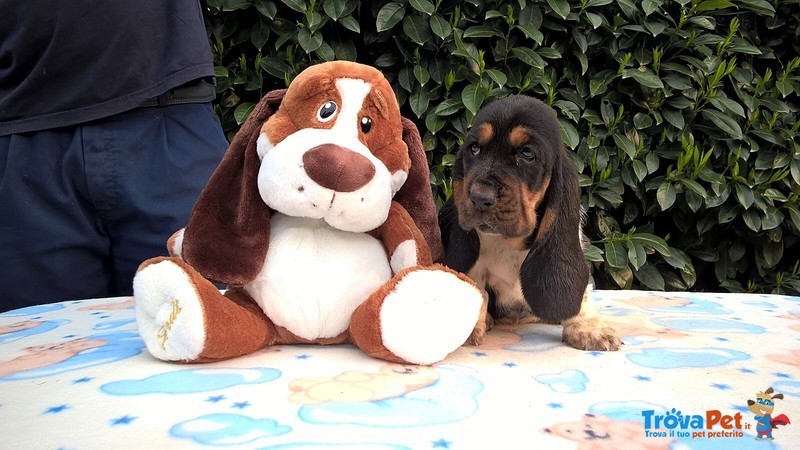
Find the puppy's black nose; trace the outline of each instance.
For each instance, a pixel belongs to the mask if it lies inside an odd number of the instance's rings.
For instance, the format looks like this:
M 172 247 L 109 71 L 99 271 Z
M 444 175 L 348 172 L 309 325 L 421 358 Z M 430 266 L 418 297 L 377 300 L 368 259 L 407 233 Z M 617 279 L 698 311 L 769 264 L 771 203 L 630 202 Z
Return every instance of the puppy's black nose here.
M 477 185 L 470 188 L 469 196 L 475 208 L 480 211 L 487 211 L 495 205 L 497 201 L 497 196 L 495 190 L 487 186 Z

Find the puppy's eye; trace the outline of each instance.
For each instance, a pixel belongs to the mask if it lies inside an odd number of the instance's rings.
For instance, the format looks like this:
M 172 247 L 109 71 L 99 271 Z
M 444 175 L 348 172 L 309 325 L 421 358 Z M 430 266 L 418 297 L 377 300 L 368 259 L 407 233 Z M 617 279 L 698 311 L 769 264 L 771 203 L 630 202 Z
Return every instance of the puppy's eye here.
M 527 147 L 522 149 L 519 153 L 520 157 L 524 159 L 529 161 L 533 159 L 535 155 L 533 151 L 529 148 L 528 149 Z
M 481 149 L 480 148 L 477 144 L 473 144 L 470 148 L 470 152 L 472 155 L 476 155 L 479 154 Z
M 360 122 L 360 126 L 363 133 L 367 133 L 371 130 L 372 126 L 372 121 L 368 116 L 367 118 L 366 116 L 361 118 Z
M 329 101 L 321 106 L 317 114 L 317 119 L 321 122 L 327 122 L 333 118 L 337 110 L 337 103 Z

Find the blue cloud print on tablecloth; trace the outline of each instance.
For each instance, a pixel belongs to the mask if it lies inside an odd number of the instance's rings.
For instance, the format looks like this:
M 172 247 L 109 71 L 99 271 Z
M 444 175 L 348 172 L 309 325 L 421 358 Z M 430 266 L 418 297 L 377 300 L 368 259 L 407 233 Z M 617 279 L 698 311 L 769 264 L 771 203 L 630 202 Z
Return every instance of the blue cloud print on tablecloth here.
M 124 319 L 108 321 L 98 323 L 92 327 L 95 330 L 106 330 L 110 329 L 119 328 L 130 324 L 134 324 L 136 321 L 135 317 L 130 319 Z
M 249 443 L 259 439 L 279 436 L 290 432 L 292 428 L 286 425 L 282 425 L 271 419 L 258 419 L 238 414 L 226 413 L 218 413 L 205 415 L 175 424 L 168 433 L 177 438 L 189 439 L 199 444 L 206 445 L 239 445 Z
M 793 381 L 785 380 L 783 381 L 778 381 L 771 384 L 775 392 L 783 393 L 790 396 L 796 397 L 800 397 L 800 381 Z
M 652 410 L 657 414 L 664 414 L 667 410 L 662 406 L 643 401 L 635 400 L 629 400 L 627 401 L 607 401 L 597 403 L 589 407 L 589 412 L 595 414 L 601 414 L 615 421 L 631 421 L 643 423 L 644 419 L 641 411 Z
M 532 332 L 521 334 L 521 341 L 516 343 L 504 346 L 505 350 L 516 352 L 532 353 L 548 351 L 557 348 L 563 347 L 562 338 L 562 331 L 560 326 L 548 325 L 541 324 L 537 329 L 536 332 Z
M 115 332 L 87 336 L 79 340 L 90 341 L 103 340 L 107 342 L 97 347 L 84 350 L 69 358 L 55 364 L 39 368 L 32 369 L 3 376 L 0 380 L 7 381 L 45 377 L 86 368 L 117 362 L 140 354 L 145 346 L 138 333 L 134 332 Z M 64 343 L 55 343 L 54 346 Z
M 682 331 L 705 333 L 735 333 L 760 334 L 765 332 L 765 328 L 761 326 L 733 320 L 714 318 L 679 318 L 672 317 L 668 318 L 653 319 L 653 322 L 661 326 Z
M 473 374 L 474 370 L 455 366 L 436 366 L 441 376 L 437 382 L 424 388 L 394 398 L 364 402 L 333 402 L 316 405 L 304 405 L 298 412 L 300 418 L 306 422 L 316 424 L 355 424 L 368 426 L 393 428 L 434 425 L 457 422 L 471 416 L 477 409 L 476 395 L 483 390 L 483 385 Z
M 38 324 L 31 328 L 23 329 L 2 334 L 0 334 L 0 345 L 18 340 L 30 336 L 45 333 L 54 329 L 62 325 L 71 322 L 67 320 L 48 320 L 46 321 L 36 321 Z M 21 325 L 32 322 L 31 320 L 23 320 L 25 321 L 16 322 L 12 324 L 7 324 L 4 326 L 9 326 L 15 324 Z
M 343 448 L 349 450 L 411 450 L 411 448 L 402 445 L 383 443 L 286 443 L 267 447 L 263 447 L 259 450 L 292 450 L 296 449 L 305 450 L 313 450 L 317 449 L 322 450 L 333 448 Z
M 546 374 L 538 375 L 533 378 L 538 382 L 547 385 L 552 391 L 563 393 L 575 393 L 582 392 L 586 389 L 586 385 L 588 379 L 583 371 L 573 369 L 569 369 L 558 373 Z
M 0 313 L 0 317 L 16 317 L 33 315 L 44 314 L 54 311 L 60 310 L 65 308 L 64 304 L 55 303 L 53 304 L 39 305 L 31 306 L 27 307 Z
M 734 361 L 751 359 L 749 354 L 739 351 L 721 348 L 648 348 L 636 353 L 630 353 L 626 355 L 629 360 L 641 366 L 658 369 L 681 368 L 694 368 L 724 366 Z
M 724 307 L 719 303 L 692 296 L 683 296 L 682 298 L 691 302 L 689 305 L 663 306 L 652 306 L 654 307 L 643 306 L 643 310 L 674 313 L 678 313 L 714 315 L 730 314 L 732 311 Z
M 273 381 L 281 376 L 281 371 L 270 368 L 193 368 L 162 373 L 139 379 L 120 380 L 107 383 L 101 386 L 101 390 L 108 394 L 123 396 L 152 394 L 156 393 L 179 394 L 188 394 L 219 390 L 241 385 L 266 383 Z

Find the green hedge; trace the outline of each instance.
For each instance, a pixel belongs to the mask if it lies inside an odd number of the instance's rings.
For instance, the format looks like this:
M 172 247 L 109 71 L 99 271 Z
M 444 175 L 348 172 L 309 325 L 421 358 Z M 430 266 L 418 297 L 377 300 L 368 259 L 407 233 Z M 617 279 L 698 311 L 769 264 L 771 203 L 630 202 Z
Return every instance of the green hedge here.
M 354 0 L 207 0 L 206 18 L 219 78 L 219 98 L 215 109 L 230 137 L 263 93 L 286 86 L 308 64 L 335 59 L 354 60 L 379 67 L 393 84 L 404 114 L 419 125 L 429 158 L 434 195 L 440 203 L 451 194 L 449 171 L 462 138 L 479 107 L 494 98 L 523 93 L 543 99 L 558 111 L 564 139 L 578 169 L 587 215 L 586 231 L 594 244 L 589 254 L 598 288 L 768 292 L 794 294 L 800 292 L 800 152 L 798 141 L 798 93 L 800 89 L 800 9 L 798 1 L 728 0 L 677 1 L 643 0 L 450 1 L 408 0 L 361 2 Z

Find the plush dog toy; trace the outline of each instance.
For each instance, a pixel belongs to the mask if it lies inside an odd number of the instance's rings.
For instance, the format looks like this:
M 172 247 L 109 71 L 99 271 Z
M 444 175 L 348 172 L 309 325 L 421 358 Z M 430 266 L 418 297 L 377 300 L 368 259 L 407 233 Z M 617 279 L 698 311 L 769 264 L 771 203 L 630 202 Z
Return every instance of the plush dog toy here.
M 353 343 L 371 356 L 399 363 L 428 364 L 437 362 L 465 342 L 477 321 L 483 296 L 468 277 L 432 262 L 443 255 L 426 160 L 416 126 L 401 116 L 394 93 L 384 76 L 374 68 L 351 62 L 337 61 L 312 66 L 299 74 L 286 90 L 269 92 L 253 110 L 196 203 L 186 227 L 167 241 L 171 256 L 143 261 L 133 283 L 138 330 L 152 355 L 165 361 L 208 362 L 244 355 L 273 344 L 308 343 L 328 344 Z M 212 282 L 229 285 L 223 296 Z

